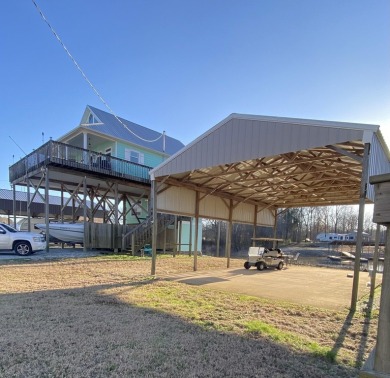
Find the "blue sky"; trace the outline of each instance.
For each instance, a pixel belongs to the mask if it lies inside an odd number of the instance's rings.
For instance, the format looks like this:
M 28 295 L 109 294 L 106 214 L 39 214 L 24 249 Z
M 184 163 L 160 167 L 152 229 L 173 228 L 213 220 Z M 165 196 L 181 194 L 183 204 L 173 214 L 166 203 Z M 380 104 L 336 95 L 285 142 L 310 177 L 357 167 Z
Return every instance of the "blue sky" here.
M 231 113 L 245 113 L 379 124 L 390 146 L 390 2 L 386 0 L 245 0 L 182 0 L 178 1 L 118 0 L 35 0 L 87 75 L 117 115 L 177 138 L 186 144 Z M 9 188 L 8 167 L 24 155 L 20 148 L 29 153 L 51 137 L 56 139 L 78 125 L 86 104 L 107 110 L 84 80 L 40 16 L 31 0 L 15 0 L 3 2 L 0 17 L 1 44 L 0 75 L 0 96 L 2 140 L 0 178 L 0 188 Z

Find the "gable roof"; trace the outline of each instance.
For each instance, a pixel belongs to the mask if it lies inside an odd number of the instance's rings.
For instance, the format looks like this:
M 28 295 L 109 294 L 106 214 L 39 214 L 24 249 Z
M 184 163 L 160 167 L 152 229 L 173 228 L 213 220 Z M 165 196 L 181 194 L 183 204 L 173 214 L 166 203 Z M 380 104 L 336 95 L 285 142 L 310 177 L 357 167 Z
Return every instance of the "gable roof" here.
M 368 170 L 369 176 L 390 172 L 390 158 L 389 151 L 381 135 L 378 125 L 300 119 L 239 114 L 232 114 L 149 172 L 153 180 L 163 181 L 168 185 L 181 187 L 227 198 L 269 206 L 284 207 L 293 207 L 344 204 L 354 204 L 359 202 L 365 144 L 370 143 L 371 151 L 369 155 Z M 366 197 L 371 200 L 374 198 L 373 188 L 368 185 Z
M 378 125 L 374 125 L 340 122 L 255 115 L 239 114 L 233 113 L 197 138 L 180 151 L 156 167 L 151 171 L 156 177 L 190 171 L 196 169 L 227 164 L 234 162 L 266 157 L 333 144 L 339 142 L 362 140 L 365 135 L 375 133 L 380 134 Z M 387 158 L 390 159 L 386 145 Z
M 169 136 L 165 135 L 165 152 L 163 146 L 163 137 L 159 138 L 161 133 L 150 129 L 120 117 L 118 117 L 128 128 L 142 139 L 139 138 L 126 129 L 112 114 L 88 105 L 81 122 L 81 127 L 121 140 L 163 153 L 170 155 L 175 153 L 185 146 L 184 144 L 178 140 Z M 87 121 L 90 111 L 98 121 L 98 123 L 89 125 L 88 126 Z M 146 140 L 154 140 L 160 138 L 154 142 L 149 142 Z

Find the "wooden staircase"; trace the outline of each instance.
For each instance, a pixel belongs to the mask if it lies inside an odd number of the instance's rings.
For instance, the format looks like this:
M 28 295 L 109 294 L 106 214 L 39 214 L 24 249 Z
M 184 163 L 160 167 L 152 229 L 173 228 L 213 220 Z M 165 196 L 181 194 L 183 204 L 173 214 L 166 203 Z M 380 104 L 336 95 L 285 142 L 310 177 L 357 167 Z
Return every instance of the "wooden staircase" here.
M 143 222 L 138 225 L 131 228 L 129 232 L 122 236 L 122 249 L 129 251 L 133 256 L 146 244 L 151 244 L 152 238 L 152 216 L 148 216 Z M 173 224 L 175 218 L 173 215 L 165 214 L 158 214 L 157 219 L 157 233 L 159 234 L 165 230 L 169 226 Z

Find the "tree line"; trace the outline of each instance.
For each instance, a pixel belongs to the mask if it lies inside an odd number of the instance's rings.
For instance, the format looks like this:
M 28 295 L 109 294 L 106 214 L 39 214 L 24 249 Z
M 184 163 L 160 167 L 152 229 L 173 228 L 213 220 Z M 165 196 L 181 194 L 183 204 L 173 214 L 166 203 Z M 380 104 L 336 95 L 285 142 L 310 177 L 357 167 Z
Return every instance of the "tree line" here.
M 333 233 L 346 234 L 357 230 L 358 226 L 358 206 L 328 206 L 324 207 L 313 207 L 299 208 L 279 209 L 277 219 L 276 238 L 284 239 L 287 243 L 291 242 L 295 243 L 307 240 L 314 240 L 319 233 Z M 218 228 L 220 228 L 220 243 L 222 254 L 224 250 L 226 237 L 226 222 L 211 220 L 205 220 L 203 226 L 203 248 L 212 252 L 215 248 L 216 241 L 218 233 Z M 232 237 L 232 252 L 247 251 L 248 247 L 252 244 L 253 230 L 253 226 L 241 224 L 233 224 Z M 363 231 L 369 234 L 374 241 L 376 226 L 372 221 L 372 206 L 365 206 L 365 213 Z M 272 227 L 263 227 L 257 226 L 255 233 L 256 237 L 274 237 L 274 231 Z

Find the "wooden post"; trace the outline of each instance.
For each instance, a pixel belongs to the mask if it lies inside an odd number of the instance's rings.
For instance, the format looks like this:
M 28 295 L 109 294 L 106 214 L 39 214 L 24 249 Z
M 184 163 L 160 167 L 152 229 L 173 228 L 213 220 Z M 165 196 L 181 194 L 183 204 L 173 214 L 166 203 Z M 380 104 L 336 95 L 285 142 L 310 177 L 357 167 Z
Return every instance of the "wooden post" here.
M 371 276 L 370 289 L 370 298 L 372 299 L 374 298 L 375 286 L 377 268 L 378 264 L 379 250 L 379 243 L 381 227 L 378 223 L 377 226 L 375 238 L 375 247 L 373 259 L 373 268 Z
M 92 189 L 89 194 L 89 200 L 90 204 L 89 213 L 89 221 L 90 223 L 94 223 L 94 192 Z
M 275 209 L 274 221 L 273 234 L 273 238 L 276 239 L 277 229 L 277 209 Z M 276 244 L 277 242 L 275 239 L 273 242 L 273 248 L 276 248 Z
M 229 236 L 229 229 L 228 222 L 229 224 L 228 220 L 226 223 L 225 221 L 225 227 L 226 231 L 225 238 L 225 244 L 224 257 L 226 257 L 227 259 L 228 253 Z
M 194 218 L 190 217 L 189 226 L 189 239 L 188 246 L 189 256 L 191 256 L 192 252 L 192 231 L 193 223 L 193 219 Z
M 118 235 L 119 223 L 119 206 L 118 183 L 115 183 L 114 190 L 115 188 L 115 197 L 114 220 L 115 223 L 114 228 L 114 252 L 118 253 L 117 239 Z
M 76 219 L 74 218 L 76 217 L 75 212 L 75 202 L 74 193 L 72 193 L 72 220 L 74 223 Z
M 163 238 L 163 252 L 165 255 L 166 251 L 166 247 L 167 231 L 167 226 L 164 227 Z
M 180 255 L 181 250 L 182 240 L 182 221 L 183 223 L 182 218 L 179 222 L 179 230 L 178 247 L 178 252 Z
M 87 197 L 87 178 L 88 177 L 84 176 L 83 183 L 83 214 L 84 222 L 83 220 L 84 226 L 84 236 L 83 251 L 86 252 L 87 250 L 87 239 L 86 241 L 87 234 L 86 230 L 87 226 L 87 203 L 86 205 Z
M 128 199 L 127 201 L 127 196 L 125 193 L 123 196 L 123 220 L 122 222 L 125 227 L 127 224 L 127 205 Z M 126 233 L 126 231 L 123 232 Z
M 377 339 L 376 346 L 372 351 L 369 357 L 365 363 L 360 373 L 360 377 L 369 378 L 381 378 L 390 377 L 390 298 L 389 294 L 390 290 L 390 173 L 370 177 L 370 183 L 375 185 L 375 198 L 373 218 L 373 222 L 377 223 L 377 228 L 381 225 L 386 227 L 385 251 L 383 267 L 382 284 L 380 303 L 380 307 L 377 330 Z M 379 240 L 380 231 L 377 230 L 377 240 Z
M 229 206 L 229 219 L 227 231 L 227 238 L 226 238 L 228 243 L 226 247 L 227 255 L 227 268 L 231 267 L 230 266 L 231 249 L 232 231 L 232 222 L 233 204 L 233 200 L 230 199 Z
M 64 222 L 64 213 L 63 215 L 64 209 L 64 199 L 63 184 L 61 184 L 61 204 L 60 217 L 60 221 L 63 222 Z
M 15 184 L 12 185 L 13 193 L 13 226 L 16 227 L 16 191 Z
M 151 275 L 155 275 L 156 273 L 156 265 L 157 251 L 156 247 L 157 241 L 157 188 L 156 181 L 152 180 L 151 190 L 152 200 L 152 258 Z
M 49 241 L 50 237 L 49 230 L 49 170 L 47 166 L 45 169 L 45 212 L 46 232 L 46 252 L 49 252 Z
M 131 242 L 132 256 L 135 256 L 135 248 L 136 250 L 135 241 L 135 235 L 133 232 L 131 235 Z
M 27 211 L 28 227 L 28 231 L 31 232 L 31 213 L 30 208 L 31 210 L 30 203 L 30 183 L 28 178 L 27 181 Z
M 173 257 L 176 257 L 177 252 L 177 248 L 178 236 L 177 230 L 178 224 L 177 217 L 175 214 L 174 219 L 174 242 L 173 253 Z
M 216 252 L 216 256 L 219 257 L 220 255 L 220 242 L 221 226 L 221 221 L 218 221 L 217 226 L 217 239 Z
M 64 186 L 65 185 L 61 184 L 61 205 L 60 216 L 60 220 L 63 224 L 64 220 L 64 191 L 63 193 Z M 64 248 L 65 244 L 63 241 L 61 244 L 61 248 Z
M 198 237 L 199 217 L 199 193 L 200 192 L 196 191 L 195 206 L 195 231 L 194 250 L 194 271 L 198 270 L 197 269 L 197 264 L 198 244 Z M 192 230 L 192 217 L 190 225 L 190 226 Z M 192 234 L 190 231 L 190 233 L 192 239 Z
M 386 373 L 388 374 L 385 376 L 390 376 L 390 360 L 389 356 L 390 348 L 390 298 L 389 294 L 390 290 L 390 227 L 387 225 L 386 232 L 386 240 L 384 264 L 381 295 L 380 306 L 380 310 L 378 324 L 377 342 L 376 346 L 374 364 L 374 371 Z
M 254 211 L 254 215 L 253 230 L 252 241 L 252 245 L 254 248 L 256 244 L 255 243 L 256 233 L 257 217 L 257 213 L 258 207 L 259 206 L 255 205 Z
M 364 153 L 362 165 L 362 173 L 360 191 L 359 207 L 358 224 L 355 259 L 354 270 L 353 284 L 351 302 L 351 306 L 350 310 L 355 312 L 357 303 L 358 295 L 359 278 L 360 266 L 360 262 L 363 240 L 363 235 L 362 237 L 363 230 L 364 216 L 365 204 L 366 192 L 368 181 L 368 169 L 370 149 L 370 143 L 364 143 Z

